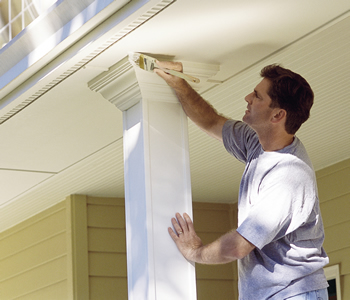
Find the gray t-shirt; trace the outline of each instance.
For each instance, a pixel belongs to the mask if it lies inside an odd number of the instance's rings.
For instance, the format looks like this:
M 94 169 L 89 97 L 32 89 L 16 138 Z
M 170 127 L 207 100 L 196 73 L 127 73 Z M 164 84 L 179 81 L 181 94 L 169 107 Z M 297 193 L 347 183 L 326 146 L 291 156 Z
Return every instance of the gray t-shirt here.
M 284 299 L 301 293 L 319 289 L 326 288 L 328 284 L 322 268 L 329 262 L 328 258 L 322 246 L 324 238 L 324 231 L 319 206 L 315 174 L 312 165 L 304 147 L 298 138 L 294 136 L 294 142 L 280 151 L 264 152 L 255 132 L 244 122 L 229 120 L 225 124 L 223 130 L 223 140 L 226 150 L 246 165 L 240 185 L 238 208 L 238 233 L 257 247 L 245 258 L 238 260 L 239 276 L 239 300 L 245 300 Z

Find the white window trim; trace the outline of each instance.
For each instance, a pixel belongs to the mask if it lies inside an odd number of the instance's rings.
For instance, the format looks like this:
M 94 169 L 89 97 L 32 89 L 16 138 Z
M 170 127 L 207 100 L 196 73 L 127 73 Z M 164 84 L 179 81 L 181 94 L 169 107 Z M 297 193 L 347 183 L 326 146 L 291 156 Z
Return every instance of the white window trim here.
M 325 275 L 328 281 L 329 280 L 335 279 L 336 281 L 336 286 L 337 300 L 341 300 L 341 294 L 340 277 L 339 264 L 335 265 L 324 268 Z

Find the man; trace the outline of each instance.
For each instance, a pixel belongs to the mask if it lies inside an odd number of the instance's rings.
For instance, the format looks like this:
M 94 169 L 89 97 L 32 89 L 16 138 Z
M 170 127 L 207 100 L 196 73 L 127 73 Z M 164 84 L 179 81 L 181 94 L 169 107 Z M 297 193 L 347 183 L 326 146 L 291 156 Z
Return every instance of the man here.
M 261 72 L 262 80 L 250 94 L 245 97 L 247 109 L 243 117 L 243 122 L 230 120 L 219 114 L 182 79 L 170 75 L 158 69 L 154 71 L 165 80 L 174 90 L 187 116 L 209 135 L 223 142 L 227 151 L 246 164 L 240 187 L 238 207 L 238 228 L 229 232 L 210 244 L 204 245 L 196 234 L 190 217 L 185 213 L 182 217 L 178 212 L 172 222 L 174 230 L 169 228 L 169 233 L 185 258 L 196 263 L 209 264 L 220 264 L 238 260 L 239 274 L 239 299 L 245 300 L 282 299 L 327 299 L 327 282 L 322 267 L 328 263 L 328 258 L 322 247 L 324 233 L 317 192 L 316 180 L 313 168 L 304 147 L 295 134 L 303 122 L 308 119 L 313 100 L 313 93 L 308 83 L 300 75 L 276 65 L 272 65 L 264 68 Z M 161 67 L 182 71 L 182 63 L 158 62 Z

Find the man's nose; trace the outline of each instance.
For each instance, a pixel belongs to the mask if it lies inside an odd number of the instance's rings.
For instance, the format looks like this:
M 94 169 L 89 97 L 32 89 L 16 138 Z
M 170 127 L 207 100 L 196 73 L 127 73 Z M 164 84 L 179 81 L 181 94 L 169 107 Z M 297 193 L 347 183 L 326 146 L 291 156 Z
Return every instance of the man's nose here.
M 249 104 L 251 104 L 252 93 L 248 94 L 245 98 L 245 101 Z

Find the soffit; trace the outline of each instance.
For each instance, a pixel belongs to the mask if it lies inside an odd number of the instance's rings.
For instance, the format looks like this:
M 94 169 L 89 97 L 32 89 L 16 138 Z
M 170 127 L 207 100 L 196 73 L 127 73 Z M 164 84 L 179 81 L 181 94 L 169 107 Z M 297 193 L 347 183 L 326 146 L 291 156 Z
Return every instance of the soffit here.
M 349 126 L 346 121 L 350 110 L 347 102 L 342 99 L 350 92 L 347 82 L 349 77 L 349 44 L 350 21 L 346 12 L 350 7 L 349 1 L 337 1 L 331 5 L 326 1 L 296 1 L 288 5 L 279 1 L 203 1 L 191 1 L 178 1 L 112 46 L 106 49 L 87 64 L 55 86 L 25 109 L 0 126 L 0 138 L 7 143 L 0 151 L 0 169 L 21 172 L 33 171 L 32 187 L 25 186 L 27 181 L 18 177 L 24 186 L 17 188 L 18 195 L 7 199 L 6 205 L 0 207 L 1 222 L 0 227 L 4 228 L 54 204 L 70 194 L 77 193 L 99 196 L 123 197 L 122 127 L 121 112 L 98 94 L 90 91 L 86 85 L 89 81 L 124 57 L 130 51 L 139 51 L 175 55 L 175 59 L 206 63 L 219 64 L 221 69 L 215 78 L 219 82 L 216 87 L 206 90 L 205 85 L 201 92 L 218 110 L 228 116 L 240 119 L 246 107 L 244 96 L 251 91 L 259 81 L 258 74 L 262 66 L 272 62 L 278 62 L 302 74 L 313 86 L 316 97 L 311 119 L 303 126 L 298 135 L 304 142 L 317 170 L 349 157 L 349 137 L 343 132 L 349 132 Z M 193 199 L 197 201 L 231 203 L 236 201 L 243 165 L 231 158 L 219 143 L 209 138 L 189 121 L 190 152 Z M 64 73 L 71 61 L 67 61 L 40 82 L 50 82 Z M 99 46 L 96 42 L 83 49 L 74 59 L 78 62 Z M 309 11 L 316 8 L 317 13 L 310 15 Z M 298 11 L 298 20 L 294 17 Z

